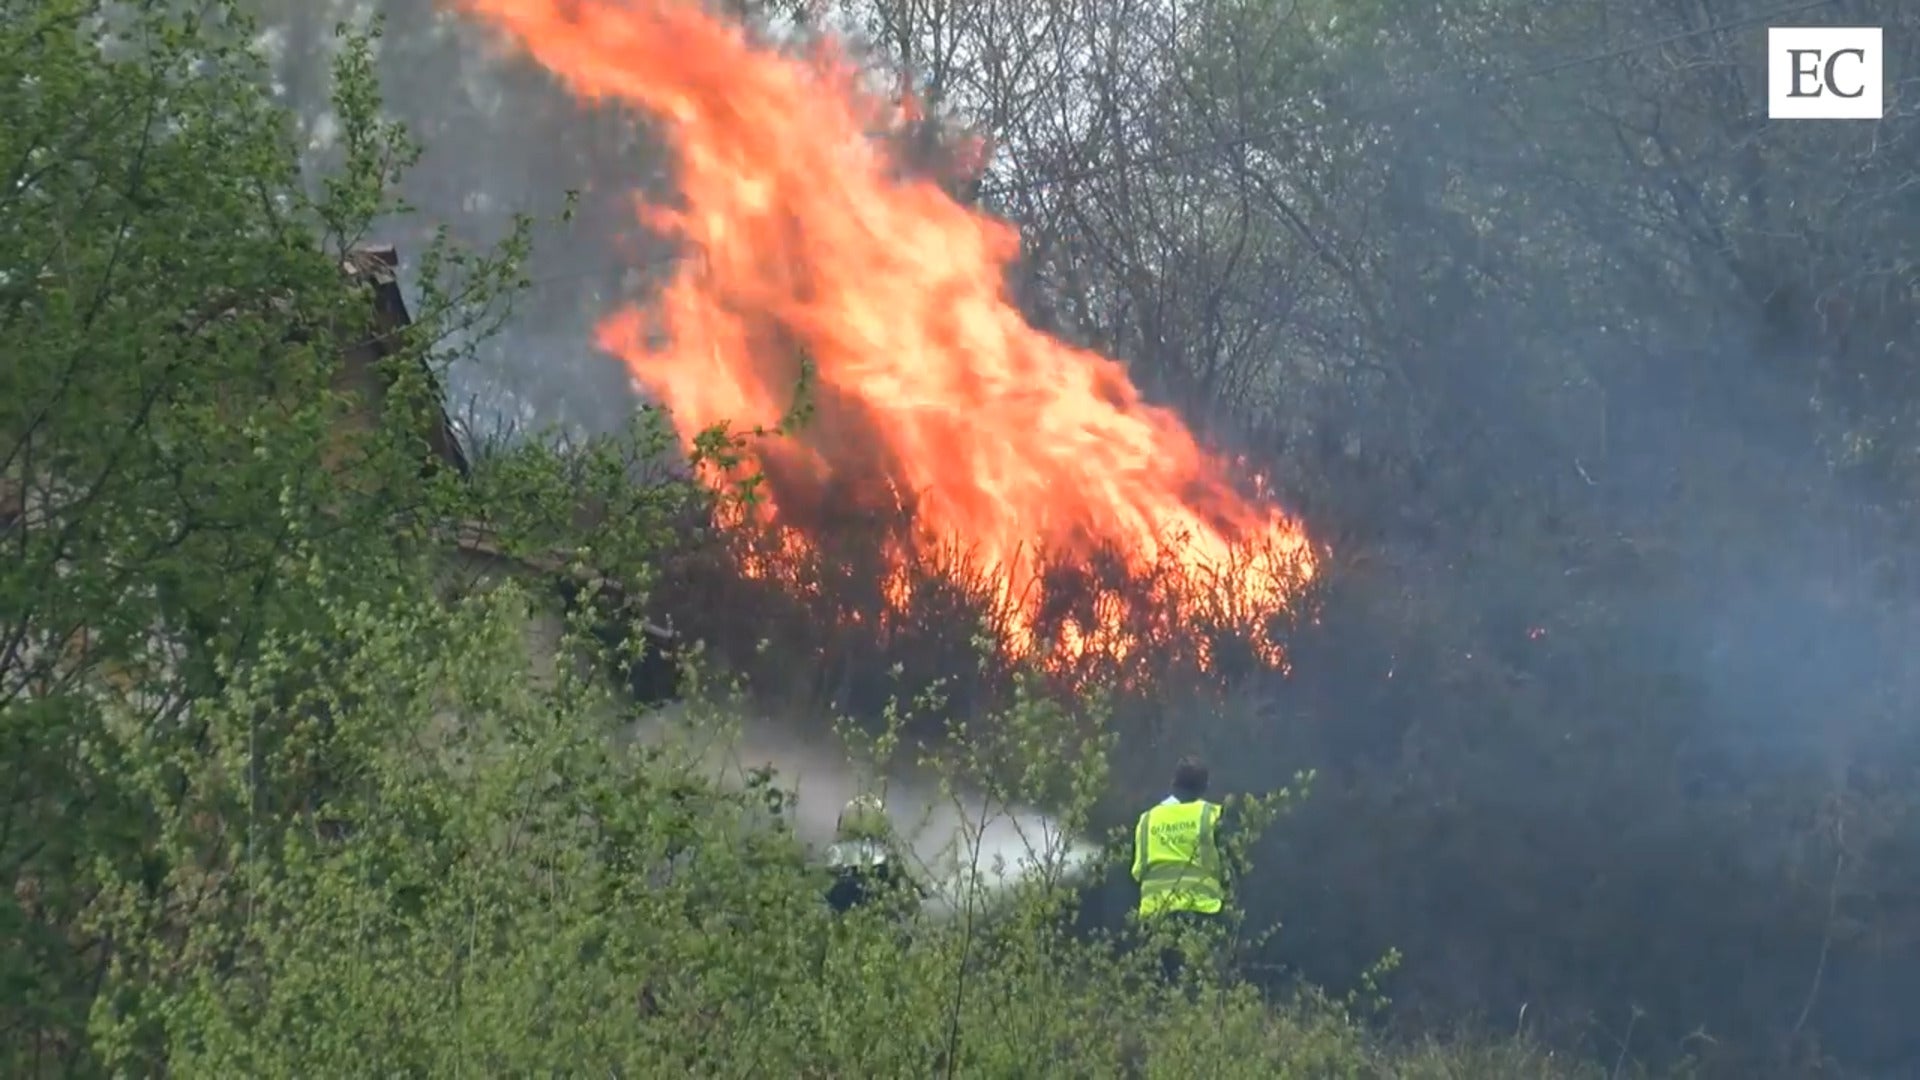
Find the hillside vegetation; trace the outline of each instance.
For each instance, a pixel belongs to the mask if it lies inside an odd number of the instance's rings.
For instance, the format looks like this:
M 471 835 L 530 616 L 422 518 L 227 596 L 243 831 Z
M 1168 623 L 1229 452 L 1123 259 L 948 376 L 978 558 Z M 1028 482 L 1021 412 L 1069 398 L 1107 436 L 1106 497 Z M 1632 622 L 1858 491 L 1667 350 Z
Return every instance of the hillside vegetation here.
M 658 413 L 636 408 L 579 327 L 651 269 L 614 241 L 648 136 L 475 47 L 427 0 L 393 2 L 386 36 L 325 32 L 347 3 L 0 1 L 0 882 L 0 1077 L 602 1075 L 1533 1078 L 1903 1076 L 1918 1062 L 1914 708 L 1915 275 L 1912 5 L 1834 5 L 1888 28 L 1891 114 L 1882 124 L 1778 130 L 1752 121 L 1748 45 L 1767 11 L 1743 0 L 1343 2 L 1050 5 L 1040 28 L 985 0 L 852 4 L 880 59 L 911 72 L 932 116 L 917 151 L 939 159 L 959 127 L 987 129 L 994 165 L 955 194 L 1016 221 L 1027 245 L 1012 290 L 1036 323 L 1123 359 L 1141 387 L 1261 464 L 1335 556 L 1283 629 L 1290 671 L 1193 671 L 1117 691 L 1027 668 L 980 638 L 980 567 L 923 565 L 927 618 L 880 634 L 839 617 L 872 590 L 857 548 L 751 580 L 711 521 L 717 495 L 657 465 L 679 447 Z M 762 711 L 853 716 L 861 736 L 936 748 L 926 769 L 1103 838 L 1157 793 L 1171 752 L 1197 747 L 1235 796 L 1264 796 L 1311 769 L 1312 790 L 1258 799 L 1236 962 L 1169 989 L 1124 916 L 1128 888 L 1041 878 L 935 925 L 830 919 L 778 777 L 720 786 L 694 756 L 627 738 L 664 685 L 708 738 Z M 565 423 L 566 438 L 445 439 L 447 400 Z M 396 242 L 408 267 L 410 322 L 382 308 L 365 245 Z M 664 610 L 691 644 L 663 674 L 650 621 Z M 742 437 L 711 431 L 700 454 L 735 462 Z M 729 5 L 803 21 L 817 4 Z
M 6 363 L 0 394 L 7 469 L 0 720 L 6 763 L 0 848 L 9 886 L 0 908 L 0 1071 L 10 1076 L 689 1075 L 1451 1075 L 1453 1055 L 1377 1057 L 1344 1009 L 1310 994 L 1270 1001 L 1240 981 L 1210 981 L 1183 997 L 1153 985 L 1133 952 L 1072 934 L 1064 889 L 1037 884 L 997 917 L 902 935 L 872 919 L 829 924 L 816 877 L 787 833 L 740 825 L 777 790 L 718 791 L 674 754 L 627 752 L 611 736 L 632 711 L 597 673 L 619 659 L 601 622 L 548 644 L 578 664 L 528 656 L 529 617 L 557 604 L 554 579 L 450 573 L 448 522 L 484 520 L 505 549 L 587 551 L 636 592 L 694 494 L 669 482 L 639 486 L 623 466 L 662 434 L 654 427 L 561 455 L 535 447 L 490 458 L 479 476 L 431 467 L 432 370 L 450 336 L 480 324 L 515 286 L 522 239 L 482 257 L 436 249 L 421 315 L 410 327 L 374 326 L 367 283 L 341 271 L 412 151 L 380 117 L 364 39 L 348 43 L 334 83 L 348 154 L 315 197 L 304 193 L 282 115 L 228 12 L 130 15 L 104 31 L 87 3 L 10 6 L 0 35 L 1 159 L 18 163 L 1 214 Z M 379 409 L 341 367 L 381 334 Z M 1030 700 L 990 730 L 1040 739 L 1059 709 Z M 553 532 L 586 499 L 606 509 L 592 533 Z M 1057 767 L 1097 778 L 1099 745 Z M 1525 1047 L 1489 1057 L 1534 1076 Z

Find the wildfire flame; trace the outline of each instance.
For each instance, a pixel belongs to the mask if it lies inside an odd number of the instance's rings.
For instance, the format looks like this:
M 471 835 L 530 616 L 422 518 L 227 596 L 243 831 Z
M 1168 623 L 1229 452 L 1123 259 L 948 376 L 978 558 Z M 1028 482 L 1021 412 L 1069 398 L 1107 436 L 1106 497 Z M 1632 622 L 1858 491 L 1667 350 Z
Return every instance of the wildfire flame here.
M 686 255 L 651 313 L 627 307 L 601 323 L 598 341 L 668 408 L 687 441 L 715 423 L 774 427 L 790 407 L 803 356 L 812 362 L 814 417 L 793 436 L 767 440 L 751 451 L 768 478 L 759 512 L 803 546 L 808 521 L 841 509 L 842 491 L 874 488 L 911 497 L 917 530 L 899 559 L 956 540 L 997 570 L 1016 651 L 1079 653 L 1115 626 L 1070 626 L 1036 642 L 1041 597 L 1032 552 L 1090 558 L 1107 551 L 1142 573 L 1174 562 L 1195 589 L 1253 558 L 1268 572 L 1234 574 L 1229 608 L 1247 613 L 1245 629 L 1264 644 L 1261 627 L 1315 571 L 1314 551 L 1299 523 L 1264 498 L 1243 497 L 1173 412 L 1145 402 L 1119 362 L 1061 342 L 1031 327 L 1005 293 L 1005 275 L 1020 242 L 1015 227 L 959 204 L 933 181 L 907 177 L 880 134 L 903 119 L 901 106 L 861 87 L 860 71 L 829 46 L 802 58 L 759 46 L 739 27 L 676 0 L 458 0 L 509 35 L 583 100 L 623 102 L 652 114 L 679 161 L 677 209 L 636 202 L 642 222 L 675 238 Z M 904 604 L 903 586 L 891 583 L 885 595 Z

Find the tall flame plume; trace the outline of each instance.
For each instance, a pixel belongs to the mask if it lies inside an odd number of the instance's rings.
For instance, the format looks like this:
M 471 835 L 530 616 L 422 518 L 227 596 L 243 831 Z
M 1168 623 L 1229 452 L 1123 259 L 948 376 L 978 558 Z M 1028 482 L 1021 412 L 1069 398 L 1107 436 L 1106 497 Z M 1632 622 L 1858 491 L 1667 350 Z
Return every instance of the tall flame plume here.
M 912 501 L 915 529 L 894 554 L 901 562 L 956 542 L 995 570 L 1012 650 L 1043 655 L 1125 649 L 1118 615 L 1041 634 L 1034 551 L 1071 559 L 1115 558 L 1144 575 L 1173 564 L 1190 590 L 1227 588 L 1257 647 L 1278 658 L 1262 627 L 1315 572 L 1314 550 L 1300 524 L 1260 494 L 1243 496 L 1172 411 L 1145 402 L 1121 364 L 1033 329 L 1006 294 L 1006 273 L 1019 248 L 1015 228 L 957 202 L 934 182 L 906 177 L 880 133 L 899 121 L 901 107 L 861 88 L 860 71 L 828 47 L 801 58 L 757 45 L 742 28 L 677 0 L 458 0 L 464 8 L 505 32 L 584 101 L 626 103 L 652 115 L 679 162 L 677 207 L 635 202 L 641 222 L 674 238 L 684 253 L 677 272 L 648 311 L 628 306 L 601 322 L 598 342 L 668 408 L 686 439 L 718 423 L 775 427 L 789 408 L 803 356 L 811 365 L 815 415 L 793 435 L 758 443 L 751 452 L 769 481 L 757 511 L 796 546 L 837 510 L 844 491 L 902 493 Z M 888 587 L 891 603 L 906 603 L 903 588 Z

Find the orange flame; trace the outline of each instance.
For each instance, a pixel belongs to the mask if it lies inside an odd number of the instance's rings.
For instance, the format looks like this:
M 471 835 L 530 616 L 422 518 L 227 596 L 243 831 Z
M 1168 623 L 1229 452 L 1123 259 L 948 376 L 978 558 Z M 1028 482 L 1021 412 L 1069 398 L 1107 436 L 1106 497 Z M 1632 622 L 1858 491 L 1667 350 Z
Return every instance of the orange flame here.
M 860 73 L 829 47 L 801 59 L 757 46 L 742 29 L 677 0 L 458 0 L 513 37 L 582 99 L 632 104 L 653 115 L 679 160 L 679 209 L 640 204 L 641 220 L 679 240 L 686 257 L 658 300 L 658 324 L 629 307 L 603 321 L 598 338 L 670 411 L 687 439 L 717 423 L 775 427 L 789 407 L 803 355 L 812 362 L 815 412 L 808 426 L 753 450 L 768 479 L 762 511 L 769 523 L 799 528 L 837 509 L 829 492 L 851 485 L 911 493 L 924 550 L 955 538 L 998 572 L 1018 652 L 1036 650 L 1037 590 L 1020 557 L 1037 549 L 1079 558 L 1116 551 L 1137 571 L 1176 563 L 1190 583 L 1217 580 L 1218 568 L 1260 558 L 1271 573 L 1237 576 L 1227 608 L 1249 613 L 1253 634 L 1315 570 L 1313 551 L 1300 525 L 1269 502 L 1244 499 L 1171 411 L 1145 403 L 1121 364 L 1031 328 L 1004 291 L 1005 272 L 1019 250 L 1016 228 L 957 203 L 932 181 L 907 178 L 878 136 L 912 112 L 860 88 Z M 1042 650 L 1078 655 L 1109 627 L 1066 627 Z

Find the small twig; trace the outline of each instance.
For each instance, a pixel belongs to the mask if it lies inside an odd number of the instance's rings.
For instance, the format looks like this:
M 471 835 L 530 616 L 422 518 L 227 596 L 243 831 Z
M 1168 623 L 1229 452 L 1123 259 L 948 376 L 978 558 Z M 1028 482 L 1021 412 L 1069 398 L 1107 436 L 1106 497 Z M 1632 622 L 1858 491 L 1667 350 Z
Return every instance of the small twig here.
M 1843 825 L 1836 820 L 1835 833 L 1836 852 L 1834 869 L 1829 886 L 1827 912 L 1820 950 L 1803 1006 L 1790 1032 L 1790 1037 L 1797 1037 L 1809 1019 L 1823 984 L 1824 968 L 1828 958 L 1833 938 L 1840 880 L 1844 869 L 1845 851 L 1841 843 Z
M 1639 1006 L 1635 1005 L 1632 1010 L 1629 1025 L 1620 1043 L 1620 1050 L 1613 1068 L 1609 1076 L 1609 1080 L 1617 1080 L 1623 1068 L 1629 1052 L 1633 1033 L 1642 1012 Z

